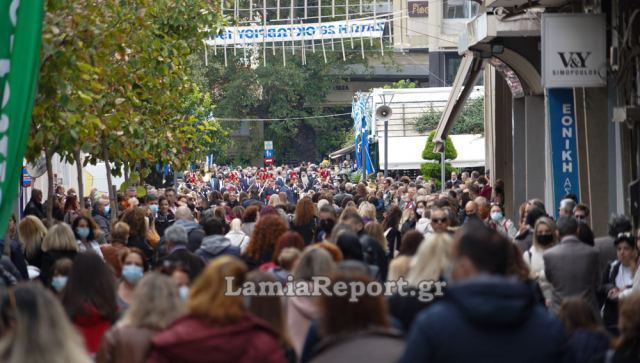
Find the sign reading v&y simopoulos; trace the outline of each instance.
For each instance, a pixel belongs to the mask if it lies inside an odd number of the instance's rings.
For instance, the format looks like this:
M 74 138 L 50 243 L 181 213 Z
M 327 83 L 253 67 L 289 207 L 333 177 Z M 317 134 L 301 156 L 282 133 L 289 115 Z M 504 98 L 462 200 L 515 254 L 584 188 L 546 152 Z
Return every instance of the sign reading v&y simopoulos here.
M 581 87 L 599 87 L 606 86 L 606 21 L 603 14 L 573 14 L 544 14 L 542 22 L 542 83 L 545 88 Z
M 579 167 L 577 149 L 577 141 L 576 122 L 573 89 L 565 88 L 555 88 L 553 89 L 547 89 L 547 103 L 549 131 L 550 136 L 552 172 L 554 203 L 556 205 L 568 194 L 575 194 L 580 200 Z

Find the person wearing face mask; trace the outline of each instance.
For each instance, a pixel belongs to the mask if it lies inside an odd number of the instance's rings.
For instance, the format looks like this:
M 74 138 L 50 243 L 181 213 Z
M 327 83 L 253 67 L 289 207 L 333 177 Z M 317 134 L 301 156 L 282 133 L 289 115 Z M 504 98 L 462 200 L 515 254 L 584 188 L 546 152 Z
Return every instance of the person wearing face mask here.
M 533 243 L 531 247 L 523 253 L 523 257 L 530 270 L 530 275 L 533 280 L 537 281 L 542 291 L 547 307 L 551 304 L 553 288 L 546 278 L 545 273 L 545 269 L 543 255 L 544 252 L 554 246 L 557 242 L 557 230 L 555 222 L 551 219 L 547 217 L 541 217 L 535 222 L 533 237 Z
M 79 216 L 73 221 L 72 228 L 75 235 L 77 242 L 78 252 L 82 252 L 91 251 L 99 255 L 103 259 L 104 259 L 103 255 L 101 251 L 100 246 L 95 239 L 93 230 L 90 228 L 91 224 L 88 218 L 84 216 Z
M 140 250 L 136 248 L 131 248 L 124 251 L 121 256 L 122 266 L 122 277 L 117 288 L 117 301 L 120 311 L 126 310 L 132 302 L 132 297 L 135 286 L 143 277 L 145 272 L 148 268 L 144 253 Z
M 332 205 L 327 204 L 321 207 L 319 211 L 319 221 L 318 225 L 316 229 L 316 242 L 320 242 L 327 239 L 330 236 L 334 226 L 335 226 L 337 217 L 335 209 Z
M 109 218 L 109 208 L 108 201 L 98 199 L 94 204 L 93 211 L 92 209 L 91 215 L 94 220 L 103 232 L 106 240 L 109 240 L 110 230 L 111 224 Z
M 63 258 L 56 261 L 53 266 L 53 276 L 51 282 L 51 286 L 57 295 L 61 296 L 62 292 L 65 287 L 68 280 L 68 276 L 73 264 L 72 260 L 68 258 Z
M 514 223 L 504 215 L 504 212 L 501 206 L 496 204 L 492 204 L 490 211 L 490 219 L 489 224 L 490 226 L 511 239 L 513 239 L 517 233 Z

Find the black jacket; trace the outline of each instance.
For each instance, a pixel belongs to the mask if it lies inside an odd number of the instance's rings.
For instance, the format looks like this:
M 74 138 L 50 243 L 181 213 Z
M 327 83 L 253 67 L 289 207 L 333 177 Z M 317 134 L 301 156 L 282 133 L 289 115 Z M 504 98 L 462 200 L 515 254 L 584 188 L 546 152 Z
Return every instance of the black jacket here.
M 26 260 L 23 253 L 19 242 L 14 240 L 15 241 L 11 241 L 10 250 L 10 257 L 11 261 L 15 266 L 20 273 L 23 279 L 28 280 L 28 274 Z M 0 240 L 0 252 L 4 250 L 4 240 Z
M 43 204 L 31 199 L 27 204 L 23 212 L 24 216 L 32 215 L 37 217 L 40 219 L 46 219 L 46 213 L 44 209 Z

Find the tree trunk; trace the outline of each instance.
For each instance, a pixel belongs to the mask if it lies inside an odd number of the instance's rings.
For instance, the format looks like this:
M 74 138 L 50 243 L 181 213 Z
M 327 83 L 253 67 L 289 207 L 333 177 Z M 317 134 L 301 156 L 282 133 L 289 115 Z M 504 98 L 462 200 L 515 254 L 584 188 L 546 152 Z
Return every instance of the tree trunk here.
M 81 159 L 81 151 L 78 146 L 74 151 L 74 157 L 76 165 L 77 170 L 78 192 L 78 200 L 80 205 L 83 210 L 85 205 L 84 202 L 84 194 L 83 171 L 83 167 Z
M 54 180 L 52 162 L 52 158 L 53 154 L 48 147 L 45 147 L 45 152 L 47 175 L 48 187 L 48 191 L 47 216 L 47 226 L 49 227 L 53 226 L 53 207 L 55 202 L 54 189 Z
M 109 193 L 110 207 L 110 211 L 111 221 L 114 222 L 117 220 L 117 216 L 118 210 L 117 208 L 116 197 L 113 193 L 113 184 L 109 159 L 108 151 L 106 142 L 103 138 L 103 160 L 105 164 L 106 173 Z
M 124 175 L 124 179 L 126 184 L 129 185 L 129 164 L 126 162 L 124 162 L 123 165 Z

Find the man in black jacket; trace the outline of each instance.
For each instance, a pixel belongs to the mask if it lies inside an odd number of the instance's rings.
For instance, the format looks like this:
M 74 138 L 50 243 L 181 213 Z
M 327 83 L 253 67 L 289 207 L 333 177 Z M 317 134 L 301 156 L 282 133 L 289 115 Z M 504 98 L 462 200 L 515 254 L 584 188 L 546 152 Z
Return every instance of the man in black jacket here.
M 43 194 L 41 190 L 37 189 L 33 189 L 30 201 L 27 204 L 23 212 L 24 216 L 32 215 L 37 217 L 42 220 L 46 219 L 46 213 L 43 206 L 42 201 Z

